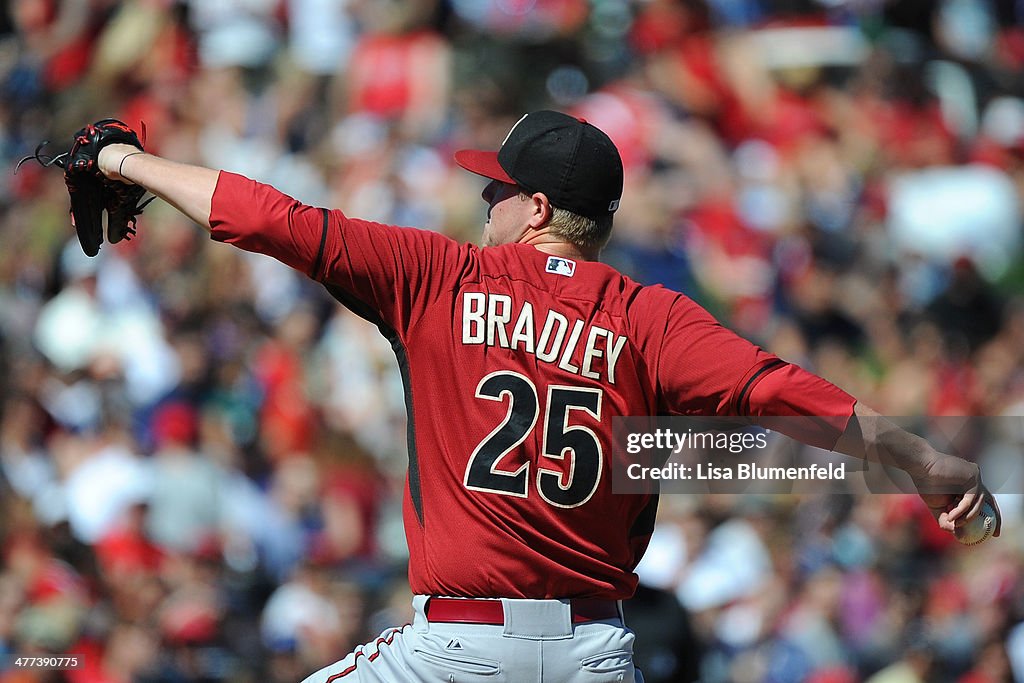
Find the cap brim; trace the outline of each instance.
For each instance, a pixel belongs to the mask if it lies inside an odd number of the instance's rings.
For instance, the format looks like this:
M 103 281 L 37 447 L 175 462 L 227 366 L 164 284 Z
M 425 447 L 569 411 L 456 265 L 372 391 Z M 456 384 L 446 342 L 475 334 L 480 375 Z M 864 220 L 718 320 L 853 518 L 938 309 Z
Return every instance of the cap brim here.
M 461 150 L 454 153 L 454 159 L 459 166 L 473 173 L 498 181 L 511 184 L 518 184 L 502 167 L 498 161 L 497 152 L 477 150 Z

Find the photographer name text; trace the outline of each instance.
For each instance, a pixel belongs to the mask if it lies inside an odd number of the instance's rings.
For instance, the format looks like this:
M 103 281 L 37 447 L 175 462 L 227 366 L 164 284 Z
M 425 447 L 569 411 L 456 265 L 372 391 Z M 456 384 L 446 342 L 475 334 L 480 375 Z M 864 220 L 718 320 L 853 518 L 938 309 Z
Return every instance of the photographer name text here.
M 845 463 L 816 464 L 797 467 L 784 467 L 762 466 L 751 463 L 738 463 L 727 465 L 700 463 L 689 465 L 670 463 L 662 467 L 647 467 L 634 463 L 627 467 L 626 476 L 633 480 L 665 480 L 698 481 L 734 480 L 763 481 L 844 480 L 846 476 Z

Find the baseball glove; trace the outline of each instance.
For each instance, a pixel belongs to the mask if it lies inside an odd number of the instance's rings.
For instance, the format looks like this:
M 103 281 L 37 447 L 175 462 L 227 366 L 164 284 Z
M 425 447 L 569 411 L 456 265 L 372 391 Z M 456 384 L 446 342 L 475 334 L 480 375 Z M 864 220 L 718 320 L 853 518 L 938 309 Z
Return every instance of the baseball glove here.
M 41 153 L 47 142 L 40 143 L 34 154 L 21 159 L 16 170 L 28 159 L 34 159 L 45 167 L 55 165 L 64 169 L 64 178 L 70 197 L 70 214 L 83 251 L 91 257 L 97 254 L 103 241 L 103 210 L 107 213 L 107 241 L 113 245 L 136 234 L 136 218 L 154 197 L 140 203 L 146 191 L 143 187 L 110 180 L 103 176 L 98 165 L 98 155 L 105 146 L 118 143 L 128 144 L 144 151 L 143 143 L 128 125 L 115 119 L 104 119 L 78 130 L 69 151 L 54 157 Z

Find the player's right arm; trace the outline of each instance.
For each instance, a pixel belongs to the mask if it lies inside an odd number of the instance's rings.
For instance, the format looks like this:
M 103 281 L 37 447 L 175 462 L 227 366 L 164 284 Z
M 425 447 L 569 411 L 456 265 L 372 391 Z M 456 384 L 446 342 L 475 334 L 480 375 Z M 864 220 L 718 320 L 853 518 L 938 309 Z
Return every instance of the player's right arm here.
M 803 369 L 766 352 L 723 327 L 700 306 L 680 295 L 675 295 L 667 324 L 659 339 L 660 349 L 654 369 L 666 412 L 679 415 L 740 415 L 807 444 L 900 468 L 910 475 L 929 509 L 942 529 L 953 532 L 957 523 L 976 517 L 985 499 L 977 464 L 936 451 L 927 441 L 898 427 L 831 383 Z M 664 301 L 665 293 L 653 292 Z
M 906 471 L 914 481 L 920 495 L 941 528 L 951 532 L 955 530 L 957 520 L 969 520 L 977 515 L 987 497 L 997 511 L 995 537 L 1000 533 L 1000 520 L 997 503 L 983 488 L 980 470 L 976 464 L 955 456 L 939 452 L 924 439 L 902 429 L 867 406 L 857 403 L 853 416 L 836 445 L 835 451 L 863 459 L 879 461 Z

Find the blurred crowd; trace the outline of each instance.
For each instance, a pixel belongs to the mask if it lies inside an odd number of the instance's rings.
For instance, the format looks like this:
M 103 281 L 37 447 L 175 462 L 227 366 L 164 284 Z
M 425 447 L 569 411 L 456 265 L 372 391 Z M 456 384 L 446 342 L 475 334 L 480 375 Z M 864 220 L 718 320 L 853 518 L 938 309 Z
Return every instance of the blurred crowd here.
M 410 615 L 400 506 L 406 462 L 404 396 L 392 349 L 374 328 L 341 307 L 312 282 L 269 259 L 214 243 L 166 204 L 147 207 L 136 238 L 85 258 L 69 225 L 67 196 L 59 172 L 16 162 L 46 139 L 55 154 L 85 122 L 111 115 L 145 129 L 147 149 L 173 159 L 245 173 L 311 204 L 339 207 L 354 216 L 435 230 L 476 242 L 484 218 L 483 181 L 453 167 L 451 152 L 461 147 L 494 148 L 524 111 L 554 107 L 584 116 L 610 134 L 625 158 L 626 188 L 606 260 L 638 280 L 684 291 L 745 337 L 816 372 L 888 415 L 1020 415 L 1024 407 L 1024 5 L 1006 0 L 13 0 L 0 7 L 0 258 L 0 654 L 83 653 L 85 667 L 67 672 L 0 671 L 2 683 L 59 680 L 81 683 L 298 680 Z M 648 681 L 1024 683 L 1024 548 L 1021 495 L 1002 493 L 1003 538 L 968 551 L 938 530 L 915 496 L 664 496 L 637 598 L 626 609 Z

